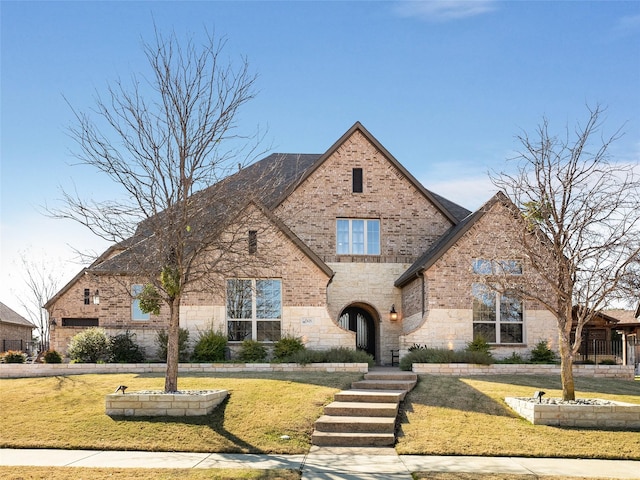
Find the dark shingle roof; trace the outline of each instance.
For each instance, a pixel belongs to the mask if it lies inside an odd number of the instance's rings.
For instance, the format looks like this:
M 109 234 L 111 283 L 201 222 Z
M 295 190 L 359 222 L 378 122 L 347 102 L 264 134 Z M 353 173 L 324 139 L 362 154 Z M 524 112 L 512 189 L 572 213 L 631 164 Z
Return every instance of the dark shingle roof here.
M 0 302 L 0 321 L 4 323 L 8 323 L 27 327 L 36 328 L 30 321 L 26 319 L 16 312 L 4 304 Z

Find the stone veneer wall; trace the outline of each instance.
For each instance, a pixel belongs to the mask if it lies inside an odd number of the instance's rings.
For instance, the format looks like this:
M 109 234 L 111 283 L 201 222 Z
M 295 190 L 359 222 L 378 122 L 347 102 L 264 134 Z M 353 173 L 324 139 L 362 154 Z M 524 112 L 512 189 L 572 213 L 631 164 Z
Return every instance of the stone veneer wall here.
M 462 377 L 471 376 L 500 375 L 547 375 L 560 376 L 560 366 L 543 364 L 497 364 L 489 365 L 467 364 L 424 364 L 413 363 L 413 373 L 446 376 L 458 376 Z M 630 365 L 574 365 L 573 370 L 574 376 L 579 377 L 604 378 L 614 378 L 634 381 L 634 366 Z
M 126 394 L 110 394 L 105 396 L 105 414 L 111 416 L 202 416 L 211 413 L 218 405 L 224 401 L 228 394 L 227 390 L 210 391 L 191 393 L 187 392 L 175 393 L 141 393 L 135 392 Z
M 535 425 L 545 425 L 586 428 L 610 428 L 635 430 L 640 428 L 640 405 L 621 402 L 614 402 L 610 405 L 553 404 L 537 403 L 522 398 L 506 397 L 505 402 L 521 416 Z
M 166 370 L 166 364 L 152 364 L 143 363 L 139 364 L 0 364 L 0 378 L 12 378 L 58 376 L 85 374 L 96 374 L 155 373 L 164 374 Z M 302 372 L 306 373 L 325 372 L 331 373 L 335 372 L 368 373 L 368 363 L 322 363 L 303 365 L 286 363 L 181 363 L 179 366 L 179 374 L 197 373 L 213 374 L 218 373 L 255 372 Z

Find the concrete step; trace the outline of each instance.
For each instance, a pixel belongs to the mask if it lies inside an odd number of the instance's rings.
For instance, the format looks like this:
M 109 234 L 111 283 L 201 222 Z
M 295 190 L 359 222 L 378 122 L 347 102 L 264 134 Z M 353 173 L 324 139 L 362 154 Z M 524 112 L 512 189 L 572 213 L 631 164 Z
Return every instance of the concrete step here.
M 364 374 L 364 380 L 396 380 L 417 381 L 417 374 L 412 372 L 402 371 L 375 371 Z
M 343 402 L 335 401 L 323 407 L 325 415 L 340 416 L 378 417 L 396 417 L 398 410 L 398 403 L 350 402 Z
M 392 446 L 395 442 L 395 437 L 394 433 L 349 433 L 327 432 L 321 432 L 316 430 L 312 435 L 312 444 L 320 446 L 339 446 L 362 447 L 369 447 Z
M 404 400 L 407 392 L 404 390 L 345 390 L 334 394 L 334 400 L 344 402 L 360 402 L 383 403 L 397 403 Z
M 348 416 L 338 416 L 322 415 L 315 423 L 315 427 L 316 431 L 325 432 L 352 433 L 387 433 L 394 434 L 396 417 L 370 417 Z
M 365 390 L 399 390 L 410 391 L 415 385 L 417 381 L 403 380 L 360 380 L 352 383 L 352 389 Z

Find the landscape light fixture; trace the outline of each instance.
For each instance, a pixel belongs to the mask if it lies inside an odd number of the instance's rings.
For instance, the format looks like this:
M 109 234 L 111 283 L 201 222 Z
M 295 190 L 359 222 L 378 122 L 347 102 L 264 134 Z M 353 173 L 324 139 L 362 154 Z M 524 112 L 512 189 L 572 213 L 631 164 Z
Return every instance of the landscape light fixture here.
M 128 387 L 124 385 L 119 385 L 115 391 L 114 393 L 117 393 L 118 391 L 122 391 L 123 396 L 125 393 L 125 391 Z
M 544 391 L 535 391 L 532 397 L 538 401 L 538 403 L 541 403 L 542 396 L 546 395 Z
M 398 317 L 398 314 L 396 310 L 395 309 L 395 304 L 392 304 L 390 312 L 390 320 L 393 321 L 397 321 Z

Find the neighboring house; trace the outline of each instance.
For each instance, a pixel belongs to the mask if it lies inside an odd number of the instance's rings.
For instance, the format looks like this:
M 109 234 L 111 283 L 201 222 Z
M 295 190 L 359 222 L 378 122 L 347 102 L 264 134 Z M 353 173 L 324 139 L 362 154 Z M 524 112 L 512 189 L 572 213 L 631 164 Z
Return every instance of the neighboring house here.
M 10 350 L 17 351 L 29 352 L 33 346 L 32 330 L 36 328 L 32 323 L 4 304 L 0 302 L 0 352 L 5 352 Z
M 615 353 L 622 363 L 628 365 L 635 365 L 637 371 L 640 375 L 640 303 L 638 307 L 635 311 L 631 310 L 609 310 L 605 311 L 606 315 L 614 321 L 609 321 L 607 326 L 611 329 L 611 337 L 616 338 L 620 340 L 620 351 Z
M 513 204 L 500 192 L 474 213 L 426 189 L 358 122 L 323 154 L 273 154 L 198 194 L 199 199 L 218 188 L 231 188 L 255 177 L 257 192 L 267 184 L 269 192 L 241 207 L 262 225 L 259 239 L 250 224 L 246 229 L 248 256 L 262 245 L 262 234 L 271 238 L 268 248 L 279 255 L 253 276 L 229 273 L 215 282 L 223 288 L 188 293 L 182 300 L 180 323 L 196 337 L 198 331 L 211 327 L 226 332 L 232 348 L 246 338 L 272 343 L 283 335 L 299 336 L 309 348 L 326 349 L 336 346 L 362 349 L 372 354 L 380 365 L 392 363 L 392 350 L 405 354 L 414 343 L 459 350 L 480 334 L 494 345 L 495 356 L 524 355 L 542 339 L 555 349 L 558 330 L 554 316 L 538 303 L 489 291 L 483 284 L 496 262 L 518 281 L 536 282 L 536 275 L 526 262 L 517 239 L 516 224 L 522 219 Z M 153 353 L 156 331 L 169 325 L 166 307 L 157 315 L 142 314 L 135 296 L 145 281 L 129 268 L 128 257 L 134 241 L 113 246 L 61 290 L 46 305 L 52 322 L 51 346 L 64 353 L 70 338 L 84 328 L 98 325 L 113 333 L 129 330 L 137 335 L 137 341 Z

